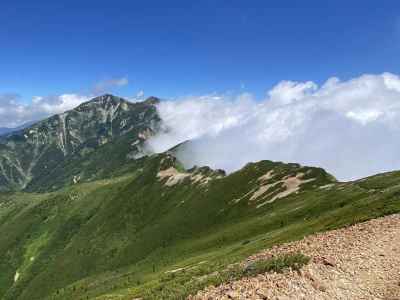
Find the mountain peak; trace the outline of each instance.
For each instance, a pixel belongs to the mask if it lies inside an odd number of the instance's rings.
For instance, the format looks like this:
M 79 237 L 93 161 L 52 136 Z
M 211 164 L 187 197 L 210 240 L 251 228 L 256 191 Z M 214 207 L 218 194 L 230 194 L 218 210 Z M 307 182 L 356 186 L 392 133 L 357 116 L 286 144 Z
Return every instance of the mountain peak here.
M 110 94 L 105 94 L 101 95 L 83 103 L 77 107 L 78 111 L 80 109 L 89 107 L 94 105 L 106 107 L 115 106 L 122 103 L 131 103 L 123 98 Z M 159 103 L 160 99 L 156 97 L 152 96 L 141 102 L 148 105 L 154 105 Z
M 159 98 L 152 96 L 148 97 L 144 102 L 146 104 L 154 105 L 160 103 L 161 100 Z
M 103 104 L 110 103 L 127 102 L 126 100 L 120 97 L 110 94 L 105 94 L 96 97 L 85 103 L 99 103 Z
M 112 95 L 113 94 L 103 94 L 105 95 L 98 96 L 92 99 L 81 104 L 77 107 L 74 109 L 79 111 L 83 109 L 87 109 L 91 107 L 100 107 L 106 109 L 111 108 L 109 107 L 114 107 L 122 103 L 128 103 L 128 101 L 120 97 Z
M 144 140 L 157 131 L 160 119 L 154 106 L 147 103 L 134 103 L 110 94 L 104 94 L 88 101 L 69 111 L 49 117 L 13 134 L 0 136 L 0 191 L 10 189 L 32 189 L 36 187 L 42 189 L 46 184 L 50 189 L 72 181 L 78 170 L 85 169 L 81 165 L 69 173 L 56 169 L 60 166 L 79 164 L 84 157 L 91 162 L 90 153 L 97 151 L 102 146 L 109 143 L 118 143 L 115 159 L 110 158 L 110 146 L 103 148 L 105 157 L 111 161 L 110 168 L 124 165 L 132 159 L 141 155 L 143 151 L 141 147 Z M 83 180 L 100 176 L 98 170 L 105 169 L 96 162 L 96 166 L 89 172 L 79 173 L 79 178 Z M 44 180 L 41 176 L 46 173 L 51 175 Z M 107 165 L 102 157 L 101 165 Z

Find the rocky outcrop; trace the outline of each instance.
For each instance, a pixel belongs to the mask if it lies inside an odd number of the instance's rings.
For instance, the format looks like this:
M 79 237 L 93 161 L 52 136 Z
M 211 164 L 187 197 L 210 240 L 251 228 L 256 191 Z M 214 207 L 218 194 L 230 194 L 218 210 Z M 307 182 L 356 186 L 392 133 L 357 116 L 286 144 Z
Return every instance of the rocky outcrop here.
M 176 158 L 171 154 L 162 154 L 163 157 L 160 162 L 160 168 L 157 174 L 157 178 L 166 186 L 170 187 L 180 183 L 187 182 L 194 184 L 206 185 L 208 183 L 212 180 L 221 178 L 225 176 L 225 172 L 222 170 L 214 170 L 206 166 L 202 167 L 198 167 L 196 166 L 190 169 L 186 170 L 184 168 Z

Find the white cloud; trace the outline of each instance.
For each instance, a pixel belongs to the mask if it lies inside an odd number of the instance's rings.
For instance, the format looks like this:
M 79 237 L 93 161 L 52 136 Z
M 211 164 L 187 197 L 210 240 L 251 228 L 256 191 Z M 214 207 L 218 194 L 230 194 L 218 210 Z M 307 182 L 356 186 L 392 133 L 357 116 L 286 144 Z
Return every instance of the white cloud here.
M 128 78 L 124 77 L 120 78 L 114 78 L 98 82 L 94 87 L 94 93 L 97 94 L 101 93 L 108 92 L 114 88 L 119 87 L 125 86 L 129 84 L 129 82 Z
M 137 93 L 136 97 L 139 98 L 143 98 L 145 94 L 143 90 L 141 90 Z
M 145 94 L 143 90 L 139 90 L 136 95 L 135 95 L 131 97 L 127 97 L 126 99 L 131 102 L 140 102 L 145 100 Z
M 292 81 L 282 81 L 275 86 L 272 90 L 268 92 L 270 99 L 270 101 L 276 104 L 289 104 L 294 101 L 300 100 L 306 96 L 312 94 L 319 87 L 315 83 L 310 81 L 303 83 L 296 82 Z
M 120 78 L 114 78 L 98 82 L 94 87 L 92 93 L 83 95 L 74 93 L 57 95 L 55 96 L 36 96 L 32 98 L 30 102 L 23 101 L 17 94 L 0 94 L 0 127 L 14 127 L 19 126 L 25 123 L 42 119 L 51 115 L 60 113 L 74 108 L 83 102 L 87 101 L 102 93 L 108 92 L 116 87 L 121 87 L 127 85 L 129 82 L 125 76 Z
M 400 158 L 398 154 L 400 147 L 400 76 L 388 73 L 378 75 L 364 75 L 347 81 L 331 78 L 320 87 L 312 82 L 304 82 L 282 81 L 267 93 L 267 98 L 261 101 L 256 101 L 251 94 L 245 93 L 235 97 L 224 95 L 209 95 L 162 102 L 158 107 L 161 116 L 168 131 L 158 135 L 149 141 L 149 147 L 157 151 L 163 151 L 180 142 L 190 139 L 195 140 L 179 154 L 180 159 L 188 166 L 195 164 L 221 168 L 231 171 L 237 170 L 248 162 L 266 159 L 293 162 L 324 167 L 338 178 L 343 180 L 358 178 L 389 170 L 400 169 Z
M 33 97 L 33 98 L 30 104 L 23 103 L 17 95 L 3 94 L 5 95 L 0 95 L 0 127 L 15 127 L 27 122 L 38 120 L 53 114 L 61 113 L 67 110 L 69 110 L 77 106 L 83 102 L 89 100 L 89 96 L 74 94 L 65 94 L 57 96 L 51 96 L 43 97 L 39 96 Z

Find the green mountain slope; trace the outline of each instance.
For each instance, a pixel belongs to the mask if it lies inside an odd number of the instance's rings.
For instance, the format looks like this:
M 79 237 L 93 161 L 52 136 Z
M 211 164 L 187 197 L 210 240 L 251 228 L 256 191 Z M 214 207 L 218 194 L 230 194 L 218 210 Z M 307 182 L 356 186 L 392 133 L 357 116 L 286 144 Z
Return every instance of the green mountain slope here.
M 160 121 L 154 105 L 159 99 L 152 98 L 140 103 L 132 103 L 111 95 L 103 95 L 83 104 L 72 110 L 46 119 L 21 130 L 0 137 L 0 190 L 24 190 L 33 191 L 53 190 L 68 184 L 101 178 L 106 174 L 119 169 L 134 158 L 141 155 L 141 146 L 147 137 L 157 131 Z M 115 147 L 110 147 L 109 143 L 115 143 Z
M 2 193 L 0 200 L 0 299 L 131 299 L 138 296 L 147 299 L 180 299 L 205 284 L 204 276 L 262 248 L 293 239 L 318 231 L 326 230 L 400 211 L 400 172 L 388 173 L 349 183 L 340 183 L 322 169 L 267 161 L 250 164 L 227 177 L 223 172 L 205 167 L 185 170 L 171 154 L 160 154 L 134 160 L 121 176 L 85 183 L 79 183 L 51 193 Z M 179 268 L 187 268 L 182 272 L 165 273 Z

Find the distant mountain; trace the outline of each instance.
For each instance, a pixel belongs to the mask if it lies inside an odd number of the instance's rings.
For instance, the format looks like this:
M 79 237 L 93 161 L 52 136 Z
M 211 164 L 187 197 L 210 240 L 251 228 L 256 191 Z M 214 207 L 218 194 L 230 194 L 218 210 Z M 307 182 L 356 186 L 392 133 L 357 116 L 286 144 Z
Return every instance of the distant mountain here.
M 1 127 L 0 128 L 0 136 L 4 135 L 21 130 L 30 126 L 36 122 L 29 122 L 15 128 Z
M 2 135 L 13 131 L 15 129 L 3 127 L 0 127 L 0 135 Z
M 0 190 L 19 190 L 23 189 L 36 190 L 55 189 L 65 184 L 82 180 L 91 180 L 101 177 L 105 174 L 116 170 L 131 159 L 142 155 L 141 147 L 144 141 L 158 129 L 159 118 L 155 106 L 159 99 L 153 97 L 143 102 L 131 103 L 119 97 L 107 94 L 93 99 L 80 105 L 74 109 L 38 122 L 21 130 L 15 131 L 0 137 Z M 106 147 L 110 143 L 115 143 L 115 147 Z M 96 153 L 100 149 L 103 154 Z

